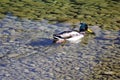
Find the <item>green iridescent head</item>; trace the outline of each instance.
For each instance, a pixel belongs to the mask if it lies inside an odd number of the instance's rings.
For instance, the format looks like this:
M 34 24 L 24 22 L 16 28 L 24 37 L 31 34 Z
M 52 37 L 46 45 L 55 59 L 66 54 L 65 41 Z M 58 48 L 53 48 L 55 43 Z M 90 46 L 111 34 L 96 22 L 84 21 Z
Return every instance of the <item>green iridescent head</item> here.
M 88 27 L 89 26 L 85 23 L 80 23 L 80 26 L 79 30 L 80 32 L 84 32 L 87 31 Z
M 89 29 L 87 24 L 85 23 L 80 23 L 80 26 L 79 31 L 81 32 L 85 32 L 86 31 L 92 34 L 96 34 L 90 29 Z

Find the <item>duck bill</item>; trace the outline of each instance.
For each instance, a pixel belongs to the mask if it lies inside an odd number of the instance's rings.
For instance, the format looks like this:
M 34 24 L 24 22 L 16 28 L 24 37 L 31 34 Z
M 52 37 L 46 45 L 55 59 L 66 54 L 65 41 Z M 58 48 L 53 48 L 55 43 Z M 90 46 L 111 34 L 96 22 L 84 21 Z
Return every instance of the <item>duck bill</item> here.
M 90 33 L 95 33 L 90 29 L 88 27 L 87 31 Z

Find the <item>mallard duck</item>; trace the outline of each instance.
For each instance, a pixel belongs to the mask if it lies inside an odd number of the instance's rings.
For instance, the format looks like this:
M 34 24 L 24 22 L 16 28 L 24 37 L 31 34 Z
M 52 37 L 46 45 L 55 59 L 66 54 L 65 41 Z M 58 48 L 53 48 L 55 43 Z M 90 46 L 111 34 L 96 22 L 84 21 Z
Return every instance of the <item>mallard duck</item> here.
M 82 41 L 81 40 L 84 36 L 86 31 L 90 32 L 88 33 L 93 33 L 93 31 L 89 29 L 87 24 L 85 23 L 80 23 L 80 26 L 79 31 L 74 30 L 68 31 L 64 31 L 60 33 L 56 34 L 53 34 L 53 42 L 56 43 L 63 43 L 67 41 L 75 43 Z

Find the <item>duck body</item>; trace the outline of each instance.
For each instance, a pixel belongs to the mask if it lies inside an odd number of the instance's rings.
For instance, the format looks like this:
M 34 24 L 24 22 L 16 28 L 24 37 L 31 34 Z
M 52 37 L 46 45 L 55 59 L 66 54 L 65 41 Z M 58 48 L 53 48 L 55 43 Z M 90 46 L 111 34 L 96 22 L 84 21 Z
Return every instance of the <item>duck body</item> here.
M 71 31 L 65 31 L 58 34 L 54 34 L 53 36 L 55 44 L 56 43 L 61 43 L 67 41 L 74 43 L 76 43 L 80 41 L 82 41 L 80 40 L 84 37 L 84 33 L 80 33 L 77 31 L 73 31 L 75 30 Z

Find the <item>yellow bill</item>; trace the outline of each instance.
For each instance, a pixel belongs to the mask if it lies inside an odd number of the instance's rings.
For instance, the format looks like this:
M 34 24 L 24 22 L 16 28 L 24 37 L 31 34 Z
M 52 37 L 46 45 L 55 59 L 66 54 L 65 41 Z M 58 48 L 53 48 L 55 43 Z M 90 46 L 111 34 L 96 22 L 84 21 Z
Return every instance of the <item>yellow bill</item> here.
M 88 28 L 87 30 L 89 33 L 93 33 L 93 31 L 92 30 Z

